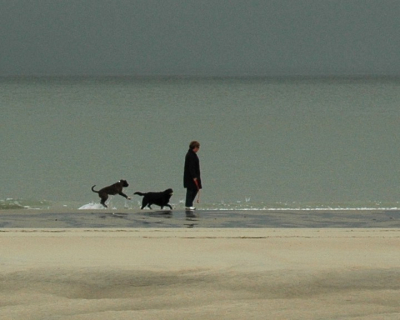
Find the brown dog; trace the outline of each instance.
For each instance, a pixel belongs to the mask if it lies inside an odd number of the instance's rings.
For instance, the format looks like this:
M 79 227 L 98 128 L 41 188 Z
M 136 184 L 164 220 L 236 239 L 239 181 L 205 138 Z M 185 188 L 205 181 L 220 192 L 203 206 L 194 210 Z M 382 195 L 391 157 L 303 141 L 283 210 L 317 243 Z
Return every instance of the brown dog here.
M 108 198 L 108 195 L 114 195 L 118 194 L 124 197 L 129 200 L 132 199 L 122 192 L 122 191 L 124 187 L 128 187 L 129 185 L 126 180 L 120 180 L 120 181 L 112 185 L 103 188 L 98 191 L 94 190 L 95 184 L 91 189 L 92 191 L 99 194 L 99 196 L 101 199 L 101 204 L 105 207 L 107 208 L 107 205 L 105 203 Z

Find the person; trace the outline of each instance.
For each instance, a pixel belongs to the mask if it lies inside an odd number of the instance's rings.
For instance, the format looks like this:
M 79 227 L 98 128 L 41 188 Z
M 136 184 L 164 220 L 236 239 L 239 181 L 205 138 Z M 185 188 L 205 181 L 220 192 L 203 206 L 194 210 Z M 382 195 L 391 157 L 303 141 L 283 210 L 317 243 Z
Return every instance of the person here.
M 196 196 L 202 187 L 201 177 L 200 172 L 200 163 L 197 154 L 201 144 L 197 141 L 191 141 L 189 147 L 189 149 L 185 157 L 184 172 L 183 183 L 186 190 L 186 197 L 185 204 L 186 210 L 195 210 L 193 203 Z M 196 201 L 199 202 L 199 200 Z

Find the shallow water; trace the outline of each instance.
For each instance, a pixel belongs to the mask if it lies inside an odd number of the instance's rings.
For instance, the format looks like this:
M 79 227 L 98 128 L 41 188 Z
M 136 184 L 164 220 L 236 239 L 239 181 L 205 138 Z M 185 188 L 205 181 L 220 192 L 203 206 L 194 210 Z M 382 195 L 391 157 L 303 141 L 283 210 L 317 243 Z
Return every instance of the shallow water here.
M 198 210 L 194 212 L 189 212 L 182 210 L 165 211 L 149 210 L 134 211 L 128 210 L 82 210 L 73 212 L 63 211 L 43 211 L 28 210 L 24 211 L 8 211 L 0 212 L 0 228 L 28 228 L 50 229 L 58 228 L 62 230 L 66 228 L 94 229 L 127 228 L 400 228 L 400 210 L 385 211 L 371 210 L 315 210 L 310 211 L 304 210 L 282 210 L 278 211 L 270 210 Z

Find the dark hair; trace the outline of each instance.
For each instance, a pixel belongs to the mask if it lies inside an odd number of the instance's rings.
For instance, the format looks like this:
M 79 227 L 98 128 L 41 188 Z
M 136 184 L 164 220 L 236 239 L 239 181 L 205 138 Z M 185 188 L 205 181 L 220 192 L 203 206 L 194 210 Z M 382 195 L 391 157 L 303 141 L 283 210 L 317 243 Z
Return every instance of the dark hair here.
M 190 143 L 189 148 L 192 150 L 196 148 L 199 148 L 200 147 L 200 143 L 197 141 L 193 141 L 191 142 Z

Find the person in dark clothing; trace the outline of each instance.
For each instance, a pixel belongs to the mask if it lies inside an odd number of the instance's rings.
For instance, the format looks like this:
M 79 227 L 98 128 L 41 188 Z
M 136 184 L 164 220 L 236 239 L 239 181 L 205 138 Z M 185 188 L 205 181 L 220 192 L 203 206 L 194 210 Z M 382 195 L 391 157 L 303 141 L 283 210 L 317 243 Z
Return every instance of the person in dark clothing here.
M 184 174 L 183 180 L 184 188 L 187 188 L 186 195 L 186 199 L 185 204 L 186 210 L 194 210 L 193 203 L 196 196 L 202 187 L 201 177 L 200 172 L 200 164 L 199 159 L 197 155 L 200 145 L 198 141 L 192 141 L 189 146 L 189 149 L 185 157 Z

